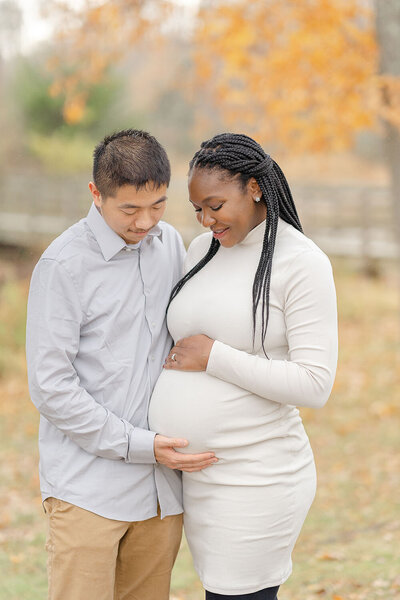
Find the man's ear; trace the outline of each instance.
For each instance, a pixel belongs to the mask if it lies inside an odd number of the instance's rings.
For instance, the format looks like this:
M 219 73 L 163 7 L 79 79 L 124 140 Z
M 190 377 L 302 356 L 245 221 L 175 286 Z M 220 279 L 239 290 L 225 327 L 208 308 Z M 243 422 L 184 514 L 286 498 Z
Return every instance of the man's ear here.
M 102 198 L 100 193 L 95 184 L 91 181 L 88 185 L 91 194 L 94 202 L 97 207 L 100 208 L 102 204 Z

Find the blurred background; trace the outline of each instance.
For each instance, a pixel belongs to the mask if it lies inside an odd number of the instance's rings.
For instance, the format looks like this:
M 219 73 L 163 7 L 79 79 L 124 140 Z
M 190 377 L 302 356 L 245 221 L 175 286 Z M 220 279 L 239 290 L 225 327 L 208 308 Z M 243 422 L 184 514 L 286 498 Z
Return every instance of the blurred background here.
M 400 439 L 400 299 L 400 4 L 398 0 L 156 0 L 0 0 L 0 596 L 0 600 L 43 600 L 46 596 L 45 536 L 37 470 L 37 412 L 29 401 L 24 354 L 26 302 L 31 270 L 46 245 L 64 229 L 86 214 L 90 205 L 89 188 L 93 147 L 107 133 L 125 127 L 146 128 L 165 145 L 173 167 L 166 219 L 178 228 L 187 244 L 200 231 L 187 198 L 186 176 L 189 160 L 202 141 L 221 131 L 243 132 L 256 138 L 281 166 L 289 181 L 305 232 L 331 257 L 337 286 L 340 326 L 340 352 L 337 378 L 330 401 L 322 411 L 301 410 L 315 455 L 319 477 L 319 491 L 294 553 L 294 573 L 280 593 L 280 600 L 365 600 L 400 598 Z M 203 595 L 184 540 L 174 572 L 171 599 L 200 600 Z

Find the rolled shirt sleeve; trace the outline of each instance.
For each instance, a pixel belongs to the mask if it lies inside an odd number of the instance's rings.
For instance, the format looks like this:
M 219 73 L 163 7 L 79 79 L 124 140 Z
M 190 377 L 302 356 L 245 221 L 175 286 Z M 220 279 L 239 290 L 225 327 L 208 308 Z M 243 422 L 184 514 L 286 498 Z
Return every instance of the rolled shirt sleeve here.
M 288 360 L 271 359 L 261 355 L 255 355 L 236 349 L 218 341 L 214 341 L 207 367 L 207 373 L 225 381 L 235 384 L 257 395 L 280 403 L 300 406 L 321 407 L 326 403 L 333 385 L 337 361 L 337 320 L 336 295 L 331 266 L 327 257 L 320 251 L 308 250 L 301 253 L 290 265 L 284 279 L 284 313 L 288 346 Z
M 28 304 L 27 331 L 27 345 L 28 380 L 32 401 L 44 417 L 88 453 L 112 460 L 124 460 L 130 463 L 155 463 L 154 450 L 154 432 L 135 427 L 125 419 L 119 417 L 97 401 L 81 386 L 79 377 L 74 367 L 74 360 L 79 350 L 80 330 L 84 315 L 82 309 L 78 293 L 68 272 L 56 259 L 42 259 L 35 268 L 32 279 Z

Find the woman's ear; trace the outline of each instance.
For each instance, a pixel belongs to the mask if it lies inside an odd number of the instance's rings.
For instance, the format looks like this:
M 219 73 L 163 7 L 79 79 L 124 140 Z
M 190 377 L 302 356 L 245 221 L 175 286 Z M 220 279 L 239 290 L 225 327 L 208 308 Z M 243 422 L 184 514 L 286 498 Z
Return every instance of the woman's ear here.
M 261 190 L 255 178 L 251 178 L 248 183 L 248 189 L 254 200 L 256 198 L 261 198 L 262 194 Z

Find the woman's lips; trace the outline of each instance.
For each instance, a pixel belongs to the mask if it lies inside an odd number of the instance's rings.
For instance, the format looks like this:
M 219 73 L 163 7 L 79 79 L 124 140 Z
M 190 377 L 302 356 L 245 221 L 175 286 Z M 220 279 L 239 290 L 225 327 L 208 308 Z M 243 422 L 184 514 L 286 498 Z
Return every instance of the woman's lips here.
M 213 237 L 217 239 L 221 239 L 227 232 L 229 229 L 229 227 L 226 228 L 217 230 L 212 230 L 213 234 Z

